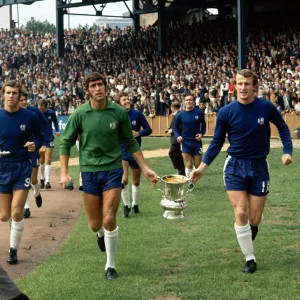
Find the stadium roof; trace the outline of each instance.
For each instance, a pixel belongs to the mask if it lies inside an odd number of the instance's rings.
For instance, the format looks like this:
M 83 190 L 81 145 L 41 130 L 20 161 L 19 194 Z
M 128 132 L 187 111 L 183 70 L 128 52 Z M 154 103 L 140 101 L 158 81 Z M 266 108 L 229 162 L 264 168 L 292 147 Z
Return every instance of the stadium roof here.
M 237 0 L 180 0 L 175 2 L 179 3 L 182 2 L 186 6 L 190 6 L 191 8 L 196 7 L 203 7 L 210 8 L 219 6 L 220 4 L 227 5 L 237 5 Z M 58 4 L 62 5 L 64 2 L 69 4 L 74 7 L 90 5 L 103 4 L 109 3 L 124 2 L 121 0 L 120 1 L 114 0 L 85 0 L 73 2 L 70 0 L 68 1 L 56 0 Z M 286 4 L 299 3 L 299 0 L 284 0 L 286 1 L 278 0 L 246 0 L 247 4 L 269 4 L 273 6 L 279 5 L 281 6 L 283 2 Z M 16 4 L 24 4 L 29 5 L 37 1 L 44 1 L 42 0 L 34 0 L 36 1 L 28 0 L 0 0 L 0 7 L 2 6 Z M 146 2 L 144 3 L 149 3 L 149 1 L 141 0 L 141 3 Z M 161 0 L 154 0 L 153 3 L 157 2 Z M 165 2 L 171 2 L 173 1 L 167 0 Z
M 113 3 L 120 2 L 124 2 L 121 0 L 120 1 L 114 0 L 98 0 L 94 1 L 92 0 L 88 0 L 76 1 L 72 2 L 72 0 L 67 1 L 55 0 L 53 0 L 60 4 L 63 4 L 63 2 L 67 3 L 74 4 L 74 7 L 79 6 L 93 5 L 100 4 Z M 7 5 L 20 4 L 30 5 L 35 2 L 40 1 L 44 1 L 42 0 L 34 0 L 36 1 L 28 0 L 0 0 L 0 7 L 3 6 Z

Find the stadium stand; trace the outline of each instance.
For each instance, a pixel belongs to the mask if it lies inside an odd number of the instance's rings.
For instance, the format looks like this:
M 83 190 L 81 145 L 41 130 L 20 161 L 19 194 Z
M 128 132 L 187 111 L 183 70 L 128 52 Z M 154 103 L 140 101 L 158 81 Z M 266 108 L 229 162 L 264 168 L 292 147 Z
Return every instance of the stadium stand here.
M 0 88 L 5 80 L 16 79 L 20 81 L 28 88 L 30 102 L 35 105 L 38 99 L 49 99 L 49 107 L 55 110 L 57 115 L 70 115 L 75 109 L 87 100 L 83 87 L 84 75 L 95 70 L 105 75 L 108 79 L 108 99 L 115 100 L 121 92 L 128 92 L 134 108 L 139 109 L 147 116 L 169 115 L 172 101 L 177 100 L 181 102 L 186 94 L 193 94 L 199 107 L 207 114 L 216 114 L 219 108 L 234 100 L 235 94 L 233 78 L 237 69 L 237 28 L 235 19 L 230 19 L 220 26 L 217 21 L 209 21 L 202 23 L 195 21 L 188 23 L 170 22 L 167 32 L 168 52 L 165 58 L 157 56 L 157 28 L 153 25 L 136 32 L 132 26 L 122 29 L 100 28 L 96 31 L 86 30 L 79 32 L 75 29 L 65 30 L 65 58 L 56 58 L 56 35 L 27 32 L 23 29 L 4 30 L 0 32 Z M 250 25 L 247 40 L 248 49 L 247 68 L 254 70 L 259 76 L 258 96 L 273 102 L 282 113 L 300 113 L 300 45 L 299 22 L 293 22 L 289 15 L 282 15 L 278 24 L 278 15 L 269 14 L 263 17 L 263 21 L 255 20 Z

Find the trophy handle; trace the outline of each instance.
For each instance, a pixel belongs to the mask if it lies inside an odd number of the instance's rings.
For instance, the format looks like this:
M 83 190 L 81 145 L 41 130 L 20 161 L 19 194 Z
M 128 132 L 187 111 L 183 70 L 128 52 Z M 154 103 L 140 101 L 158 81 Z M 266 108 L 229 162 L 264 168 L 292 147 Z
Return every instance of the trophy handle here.
M 192 188 L 187 190 L 186 193 L 187 194 L 193 191 L 195 187 L 195 186 Z
M 162 183 L 162 180 L 160 176 L 157 176 L 158 182 L 156 183 Z M 165 192 L 161 189 L 160 188 L 156 188 L 156 190 L 162 192 L 163 196 Z
M 186 191 L 186 195 L 187 194 L 193 191 L 195 187 L 195 183 L 192 188 L 190 188 Z M 188 180 L 187 183 L 189 182 Z

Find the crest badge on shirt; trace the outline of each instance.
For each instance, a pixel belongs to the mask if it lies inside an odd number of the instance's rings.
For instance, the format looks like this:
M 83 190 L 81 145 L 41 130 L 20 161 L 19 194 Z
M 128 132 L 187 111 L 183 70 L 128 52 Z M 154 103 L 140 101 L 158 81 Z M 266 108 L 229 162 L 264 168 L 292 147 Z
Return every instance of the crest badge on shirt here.
M 116 127 L 117 123 L 115 122 L 111 122 L 110 124 L 110 128 L 113 130 L 117 128 Z
M 136 126 L 134 125 L 136 125 L 136 121 L 134 119 L 132 122 L 132 125 Z
M 195 116 L 195 119 L 199 119 L 199 117 L 197 116 Z
M 26 129 L 26 125 L 20 125 L 20 127 L 21 131 L 25 131 Z
M 259 118 L 258 119 L 258 124 L 260 125 L 264 125 L 264 119 L 265 118 L 261 117 Z

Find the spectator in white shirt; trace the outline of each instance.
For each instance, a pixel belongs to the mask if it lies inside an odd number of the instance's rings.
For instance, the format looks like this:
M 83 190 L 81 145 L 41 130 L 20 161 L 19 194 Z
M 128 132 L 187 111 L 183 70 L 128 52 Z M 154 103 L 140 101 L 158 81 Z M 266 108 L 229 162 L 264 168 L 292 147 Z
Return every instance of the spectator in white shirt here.
M 227 79 L 224 79 L 220 87 L 220 94 L 221 106 L 224 106 L 228 104 L 228 95 L 229 83 Z

